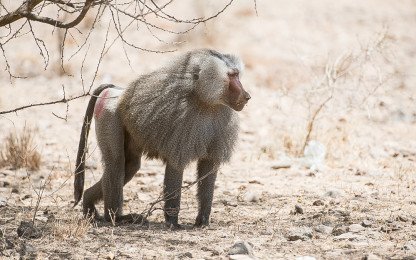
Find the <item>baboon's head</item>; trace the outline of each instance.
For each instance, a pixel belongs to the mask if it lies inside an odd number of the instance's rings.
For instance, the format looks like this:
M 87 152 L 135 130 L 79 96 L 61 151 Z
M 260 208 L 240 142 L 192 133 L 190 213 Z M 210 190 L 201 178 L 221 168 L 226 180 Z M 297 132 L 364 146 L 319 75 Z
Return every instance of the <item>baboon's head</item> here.
M 211 106 L 225 105 L 237 111 L 241 111 L 251 97 L 249 93 L 245 91 L 240 81 L 241 73 L 242 75 L 243 65 L 239 58 L 235 56 L 226 54 L 222 54 L 212 50 L 203 50 L 196 55 L 197 59 L 193 68 L 193 76 L 196 81 L 195 91 L 200 100 Z

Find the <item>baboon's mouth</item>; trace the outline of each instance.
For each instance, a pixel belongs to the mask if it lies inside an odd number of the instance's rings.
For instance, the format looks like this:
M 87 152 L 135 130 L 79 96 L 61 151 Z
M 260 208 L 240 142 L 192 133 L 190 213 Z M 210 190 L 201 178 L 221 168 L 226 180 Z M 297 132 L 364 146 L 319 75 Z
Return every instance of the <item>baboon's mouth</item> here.
M 247 101 L 239 101 L 241 102 L 236 102 L 235 105 L 232 106 L 233 109 L 237 111 L 241 111 L 247 103 Z

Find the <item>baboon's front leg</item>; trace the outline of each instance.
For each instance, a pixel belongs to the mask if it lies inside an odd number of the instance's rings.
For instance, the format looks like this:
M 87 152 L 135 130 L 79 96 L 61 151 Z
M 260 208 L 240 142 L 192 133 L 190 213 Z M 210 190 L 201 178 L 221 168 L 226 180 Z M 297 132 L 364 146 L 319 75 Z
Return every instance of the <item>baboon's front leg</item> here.
M 219 168 L 219 164 L 214 162 L 210 160 L 199 160 L 197 170 L 197 175 L 198 179 L 202 179 L 198 183 L 198 190 L 197 194 L 199 206 L 198 215 L 195 222 L 195 226 L 200 227 L 198 226 L 209 225 L 209 219 L 211 211 L 215 182 L 217 174 Z
M 167 163 L 165 172 L 164 183 L 164 196 L 165 202 L 164 209 L 165 221 L 168 226 L 178 228 L 181 226 L 178 223 L 178 216 L 180 208 L 181 190 L 182 181 L 183 175 L 183 170 L 177 170 Z

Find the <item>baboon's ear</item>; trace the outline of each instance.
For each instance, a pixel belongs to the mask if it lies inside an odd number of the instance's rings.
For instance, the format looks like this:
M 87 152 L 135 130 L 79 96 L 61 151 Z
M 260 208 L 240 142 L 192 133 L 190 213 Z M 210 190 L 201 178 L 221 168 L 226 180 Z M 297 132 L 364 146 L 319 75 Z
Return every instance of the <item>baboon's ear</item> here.
M 199 78 L 199 74 L 201 70 L 199 65 L 195 65 L 197 66 L 194 66 L 192 73 L 192 75 L 194 80 L 198 80 Z

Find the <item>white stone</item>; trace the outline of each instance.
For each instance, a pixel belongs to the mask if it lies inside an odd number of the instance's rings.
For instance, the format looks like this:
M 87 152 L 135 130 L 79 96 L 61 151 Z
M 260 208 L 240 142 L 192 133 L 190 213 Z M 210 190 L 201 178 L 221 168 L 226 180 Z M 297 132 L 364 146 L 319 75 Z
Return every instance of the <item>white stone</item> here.
M 365 229 L 362 225 L 358 224 L 351 224 L 348 228 L 348 230 L 349 232 L 358 233 L 364 230 Z

